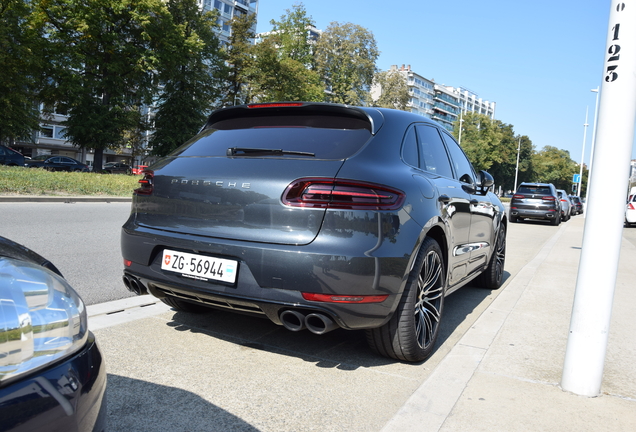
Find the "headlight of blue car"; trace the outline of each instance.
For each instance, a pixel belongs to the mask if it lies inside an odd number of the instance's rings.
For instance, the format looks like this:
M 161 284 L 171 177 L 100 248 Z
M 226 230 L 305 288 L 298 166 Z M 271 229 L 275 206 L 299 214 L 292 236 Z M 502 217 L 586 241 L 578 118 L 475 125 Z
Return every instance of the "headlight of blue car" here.
M 38 265 L 7 258 L 0 258 L 0 384 L 10 379 L 36 370 L 59 360 L 79 350 L 85 345 L 88 335 L 85 305 L 78 295 L 63 278 Z

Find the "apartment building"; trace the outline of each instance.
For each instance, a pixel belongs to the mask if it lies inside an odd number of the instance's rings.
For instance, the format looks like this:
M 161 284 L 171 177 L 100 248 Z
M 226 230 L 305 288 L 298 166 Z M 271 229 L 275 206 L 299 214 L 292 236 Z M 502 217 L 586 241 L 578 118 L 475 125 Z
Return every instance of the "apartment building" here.
M 410 99 L 407 107 L 412 112 L 436 120 L 451 132 L 453 128 L 453 123 L 460 117 L 462 112 L 474 112 L 487 115 L 494 119 L 496 104 L 482 99 L 474 92 L 462 87 L 455 87 L 437 84 L 433 79 L 428 79 L 412 70 L 410 65 L 403 65 L 399 67 L 393 64 L 389 71 L 397 71 L 405 77 L 408 86 Z M 382 89 L 376 87 L 372 89 L 372 98 L 377 99 Z
M 206 11 L 210 11 L 214 9 L 218 10 L 219 14 L 218 22 L 219 26 L 219 38 L 222 46 L 229 43 L 231 29 L 230 22 L 233 17 L 248 14 L 258 14 L 258 4 L 259 0 L 197 0 L 202 10 Z M 254 34 L 256 31 L 256 22 L 253 28 Z

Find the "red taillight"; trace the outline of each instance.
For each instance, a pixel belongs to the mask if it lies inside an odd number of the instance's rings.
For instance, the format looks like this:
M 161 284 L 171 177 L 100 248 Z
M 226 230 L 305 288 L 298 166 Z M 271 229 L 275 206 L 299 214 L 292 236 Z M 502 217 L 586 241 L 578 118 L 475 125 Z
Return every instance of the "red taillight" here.
M 628 205 L 628 209 L 631 210 L 636 210 L 636 207 L 632 204 L 634 203 L 629 203 Z
M 379 303 L 384 301 L 389 295 L 361 295 L 357 296 L 328 294 L 306 293 L 303 292 L 302 295 L 305 300 L 312 301 L 336 303 Z
M 525 196 L 524 195 L 516 194 L 511 198 L 516 199 L 525 199 Z
M 132 192 L 137 195 L 151 195 L 153 191 L 154 186 L 153 185 L 154 171 L 150 170 L 143 170 L 143 178 L 138 181 L 141 186 Z
M 370 183 L 319 178 L 305 178 L 297 180 L 288 186 L 282 197 L 282 202 L 286 205 L 296 207 L 342 209 L 391 210 L 395 210 L 401 207 L 405 197 L 404 193 L 398 190 Z
M 124 259 L 124 266 L 126 267 L 130 267 L 132 265 L 132 261 L 130 260 L 128 260 Z
M 303 103 L 263 103 L 259 104 L 250 104 L 246 106 L 251 109 L 258 108 L 268 108 L 289 107 L 298 107 L 303 106 Z
M 543 202 L 544 201 L 548 201 L 555 202 L 556 200 L 557 199 L 553 196 L 546 196 L 542 197 Z

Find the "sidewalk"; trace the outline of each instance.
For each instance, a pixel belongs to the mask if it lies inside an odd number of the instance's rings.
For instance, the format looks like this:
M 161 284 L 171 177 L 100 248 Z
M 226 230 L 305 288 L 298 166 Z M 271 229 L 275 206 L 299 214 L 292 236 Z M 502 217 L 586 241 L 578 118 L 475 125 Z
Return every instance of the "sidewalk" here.
M 633 288 L 636 280 L 636 247 L 627 241 L 623 240 L 601 396 L 594 398 L 586 398 L 563 391 L 560 384 L 576 280 L 585 218 L 575 218 L 560 226 L 559 230 L 535 258 L 519 272 L 446 357 L 382 430 L 386 432 L 421 431 L 621 431 L 636 430 L 636 296 Z

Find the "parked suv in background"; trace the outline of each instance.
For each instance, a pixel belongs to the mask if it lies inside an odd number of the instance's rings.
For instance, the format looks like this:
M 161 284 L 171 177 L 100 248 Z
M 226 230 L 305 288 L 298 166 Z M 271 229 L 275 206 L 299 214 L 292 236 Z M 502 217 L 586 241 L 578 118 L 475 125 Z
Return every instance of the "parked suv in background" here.
M 505 256 L 506 216 L 502 202 L 490 191 L 494 180 L 486 171 L 476 172 L 458 144 L 442 126 L 419 115 L 391 109 L 352 107 L 343 105 L 298 102 L 258 104 L 225 108 L 212 113 L 201 133 L 147 169 L 133 197 L 131 216 L 123 226 L 121 239 L 125 285 L 136 294 L 151 294 L 178 310 L 194 312 L 216 307 L 263 316 L 293 332 L 307 329 L 317 335 L 337 329 L 366 330 L 368 343 L 376 353 L 404 361 L 422 361 L 433 353 L 443 312 L 444 297 L 467 284 L 495 289 L 502 285 Z
M 568 221 L 571 217 L 573 213 L 573 206 L 568 195 L 566 191 L 562 190 L 556 190 L 561 204 L 561 213 L 562 221 Z
M 17 166 L 24 166 L 25 160 L 24 156 L 20 153 L 14 150 L 3 145 L 0 145 L 0 165 Z
M 579 196 L 570 196 L 570 201 L 572 202 L 573 206 L 573 214 L 577 215 L 583 213 L 583 205 L 581 200 Z
M 545 183 L 521 183 L 511 200 L 510 207 L 510 221 L 515 222 L 526 218 L 548 220 L 555 226 L 560 224 L 561 220 L 561 204 L 556 190 L 553 184 Z

